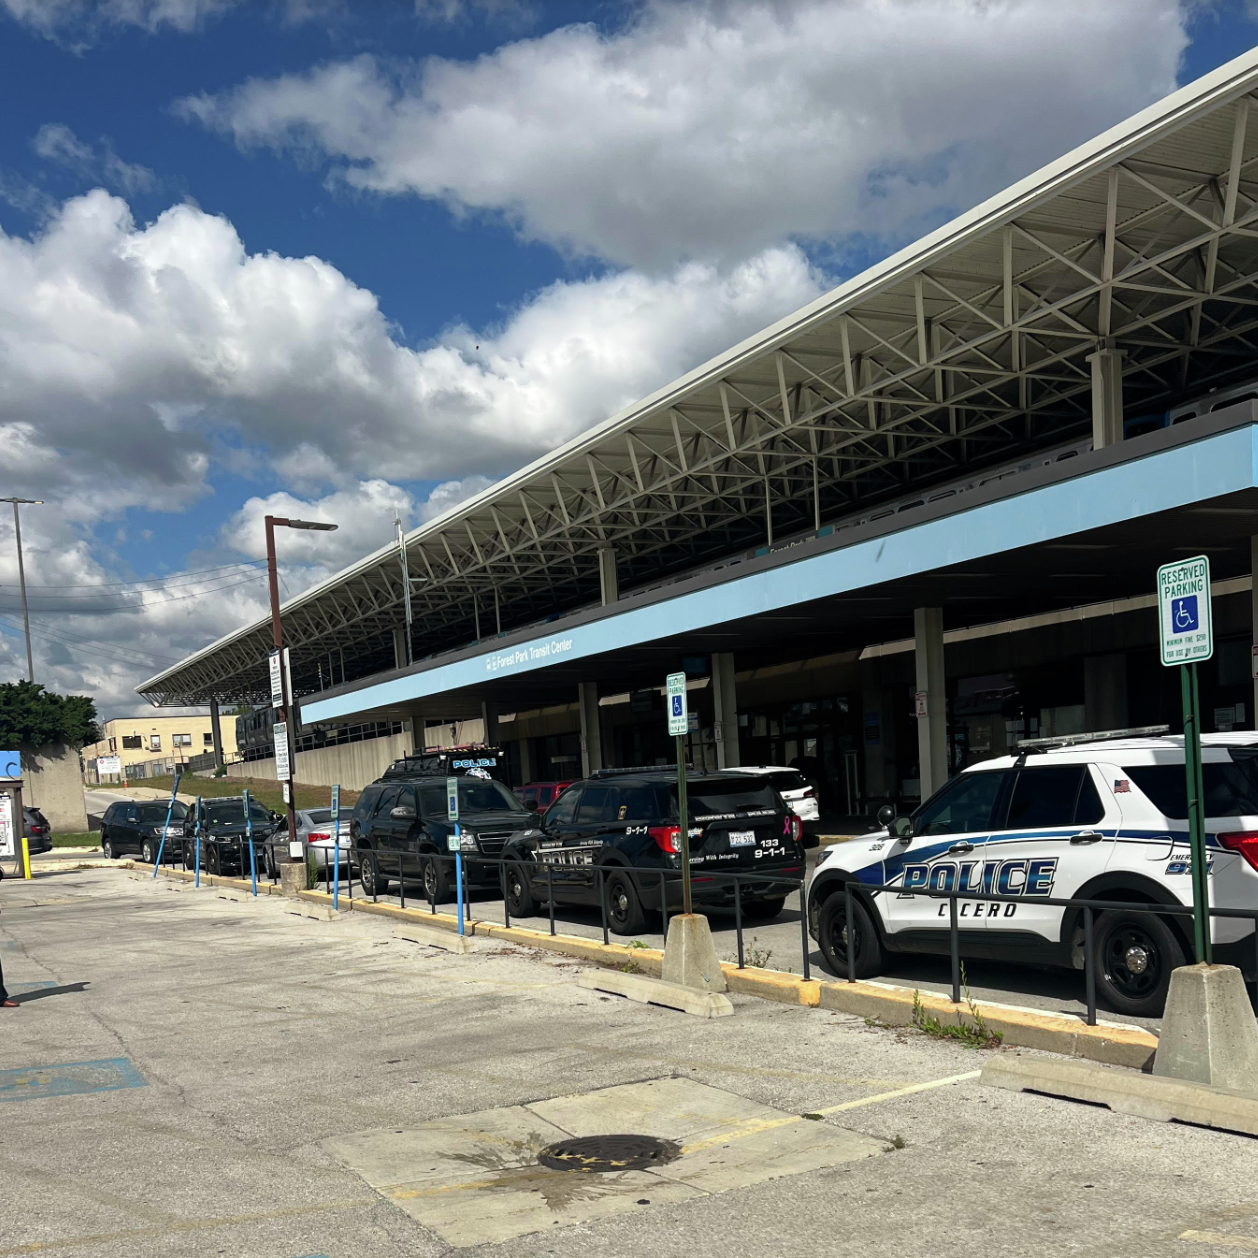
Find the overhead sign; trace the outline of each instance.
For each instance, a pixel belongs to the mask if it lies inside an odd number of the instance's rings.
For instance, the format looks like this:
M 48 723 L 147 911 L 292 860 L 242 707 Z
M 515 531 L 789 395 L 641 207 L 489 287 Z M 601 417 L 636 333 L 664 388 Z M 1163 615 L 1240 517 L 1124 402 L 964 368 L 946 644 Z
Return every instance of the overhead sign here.
M 109 774 L 116 775 L 121 773 L 121 758 L 117 755 L 111 756 L 98 756 L 96 763 L 98 774 Z
M 17 779 L 21 777 L 20 752 L 15 750 L 0 751 L 0 779 Z
M 459 821 L 459 811 L 458 778 L 452 776 L 446 778 L 447 808 L 449 821 Z
M 288 730 L 288 725 L 283 722 L 277 722 L 274 726 L 275 756 L 277 780 L 286 781 L 291 779 L 291 763 Z
M 683 671 L 668 675 L 666 682 L 666 690 L 668 721 L 668 732 L 670 736 L 686 735 L 689 728 L 687 702 L 686 675 Z
M 272 707 L 277 710 L 283 707 L 283 687 L 281 654 L 279 650 L 272 650 L 268 657 L 270 679 Z
M 1161 662 L 1167 666 L 1181 665 L 1209 659 L 1213 652 L 1209 562 L 1207 557 L 1200 556 L 1160 567 L 1157 576 Z

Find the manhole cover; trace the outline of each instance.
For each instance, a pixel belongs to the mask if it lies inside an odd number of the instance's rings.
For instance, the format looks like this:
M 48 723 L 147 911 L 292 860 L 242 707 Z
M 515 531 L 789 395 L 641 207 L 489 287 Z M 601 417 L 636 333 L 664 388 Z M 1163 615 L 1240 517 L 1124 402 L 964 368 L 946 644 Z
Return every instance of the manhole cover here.
M 670 1162 L 680 1156 L 681 1148 L 676 1142 L 647 1136 L 628 1134 L 608 1134 L 562 1140 L 545 1147 L 537 1157 L 541 1164 L 552 1169 L 602 1173 L 647 1169 Z

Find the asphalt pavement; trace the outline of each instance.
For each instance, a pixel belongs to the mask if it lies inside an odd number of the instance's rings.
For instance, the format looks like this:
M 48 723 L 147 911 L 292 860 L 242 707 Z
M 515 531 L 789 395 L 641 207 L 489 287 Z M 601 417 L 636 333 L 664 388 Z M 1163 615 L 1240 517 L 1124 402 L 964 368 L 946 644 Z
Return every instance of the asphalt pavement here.
M 487 1258 L 765 1254 L 893 1256 L 1189 1255 L 1258 1248 L 1258 1194 L 1251 1188 L 1254 1144 L 1243 1137 L 1113 1114 L 1105 1109 L 982 1087 L 975 1076 L 988 1054 L 914 1032 L 871 1027 L 856 1017 L 735 997 L 735 1016 L 712 1023 L 595 994 L 575 984 L 576 963 L 496 943 L 463 957 L 404 938 L 408 926 L 358 913 L 324 921 L 308 906 L 97 868 L 0 885 L 0 957 L 21 1007 L 0 1012 L 0 1156 L 7 1204 L 0 1214 L 0 1258 L 31 1253 L 129 1258 L 176 1254 L 364 1258 L 460 1253 Z M 669 1169 L 601 1175 L 540 1167 L 539 1141 L 592 1130 L 675 1137 L 681 1154 Z

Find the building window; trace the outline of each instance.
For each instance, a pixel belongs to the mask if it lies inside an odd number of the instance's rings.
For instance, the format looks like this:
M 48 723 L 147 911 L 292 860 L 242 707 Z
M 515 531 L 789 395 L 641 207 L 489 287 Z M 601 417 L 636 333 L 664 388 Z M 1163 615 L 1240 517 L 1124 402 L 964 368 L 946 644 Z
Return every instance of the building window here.
M 173 747 L 191 747 L 192 743 L 192 738 L 191 734 L 183 734 L 177 733 L 172 736 Z
M 143 745 L 142 736 L 138 735 L 132 735 L 128 736 L 124 735 L 122 738 L 122 745 L 124 750 L 141 750 Z
M 117 742 L 116 738 L 112 737 L 108 740 L 109 753 L 115 753 L 117 750 Z
M 161 751 L 161 738 L 160 734 L 150 734 L 150 750 L 155 751 Z
M 203 746 L 208 747 L 213 747 L 213 732 L 203 733 Z

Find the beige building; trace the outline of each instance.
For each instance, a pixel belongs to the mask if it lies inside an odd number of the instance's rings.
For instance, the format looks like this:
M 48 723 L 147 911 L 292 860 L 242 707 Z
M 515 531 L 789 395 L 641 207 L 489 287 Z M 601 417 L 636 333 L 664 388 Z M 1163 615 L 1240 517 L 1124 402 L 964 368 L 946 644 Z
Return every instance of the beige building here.
M 96 775 L 96 759 L 103 756 L 119 756 L 125 772 L 132 766 L 146 766 L 141 776 L 157 776 L 202 755 L 210 755 L 214 752 L 211 718 L 208 714 L 176 716 L 154 714 L 134 717 L 113 718 L 102 723 L 102 740 L 82 748 L 84 775 L 88 782 L 119 780 L 113 775 Z M 237 759 L 236 726 L 235 716 L 222 716 L 221 720 L 222 748 L 225 763 Z M 141 775 L 133 771 L 129 774 L 133 778 Z

